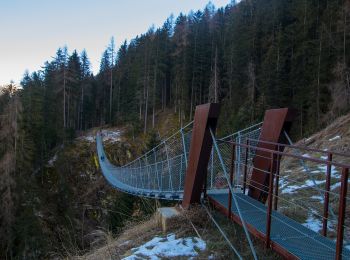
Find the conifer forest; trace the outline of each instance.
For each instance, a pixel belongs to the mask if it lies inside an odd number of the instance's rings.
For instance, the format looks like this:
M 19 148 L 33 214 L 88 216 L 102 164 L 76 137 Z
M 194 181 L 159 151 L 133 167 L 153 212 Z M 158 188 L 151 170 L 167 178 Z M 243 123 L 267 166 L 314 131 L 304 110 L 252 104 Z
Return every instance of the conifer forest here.
M 101 193 L 101 202 L 88 202 L 93 206 L 85 207 L 86 202 L 81 196 L 79 201 L 74 197 L 78 190 L 84 190 L 84 183 L 76 187 L 71 172 L 80 172 L 81 168 L 70 149 L 77 149 L 89 164 L 93 165 L 93 148 L 74 147 L 73 140 L 89 129 L 107 126 L 127 126 L 132 132 L 130 140 L 140 135 L 148 137 L 143 152 L 152 147 L 157 140 L 157 127 L 159 113 L 173 113 L 179 127 L 193 120 L 195 106 L 212 101 L 221 103 L 220 127 L 219 134 L 229 133 L 261 121 L 266 109 L 285 107 L 297 108 L 298 114 L 291 135 L 297 139 L 307 136 L 319 130 L 338 117 L 350 112 L 350 0 L 243 0 L 238 3 L 232 2 L 225 7 L 217 9 L 210 3 L 202 10 L 168 17 L 160 28 L 150 27 L 146 32 L 122 43 L 116 43 L 112 36 L 101 57 L 99 72 L 95 76 L 91 70 L 89 56 L 86 50 L 73 50 L 63 45 L 35 72 L 25 72 L 19 88 L 12 83 L 1 89 L 0 106 L 0 259 L 43 259 L 80 254 L 88 249 L 89 241 L 79 223 L 86 221 L 86 230 L 98 226 L 108 230 L 122 221 L 120 215 L 95 209 L 101 207 L 105 200 L 114 211 L 133 203 L 129 196 L 115 192 L 111 198 Z M 47 167 L 48 162 L 61 148 L 65 147 L 63 158 L 55 169 Z M 118 229 L 113 227 L 111 232 L 118 233 Z

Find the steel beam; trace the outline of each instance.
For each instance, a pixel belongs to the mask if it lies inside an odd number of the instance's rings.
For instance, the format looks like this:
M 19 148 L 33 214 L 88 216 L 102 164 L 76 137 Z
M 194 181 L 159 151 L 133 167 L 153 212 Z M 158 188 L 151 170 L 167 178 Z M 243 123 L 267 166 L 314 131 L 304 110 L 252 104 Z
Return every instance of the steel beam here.
M 188 162 L 188 166 L 186 171 L 184 193 L 182 205 L 184 208 L 188 208 L 191 204 L 200 203 L 201 194 L 205 179 L 212 146 L 212 140 L 209 128 L 215 131 L 220 109 L 220 105 L 216 103 L 207 103 L 209 104 L 200 105 L 196 107 L 191 141 Z
M 259 141 L 263 141 L 278 143 L 284 143 L 283 137 L 285 136 L 281 135 L 284 131 L 289 132 L 291 126 L 297 112 L 293 109 L 286 108 L 276 109 L 266 110 L 260 136 L 259 140 L 257 147 L 272 150 L 276 150 L 277 148 L 275 144 L 271 144 L 262 142 Z M 271 163 L 270 156 L 271 156 L 268 152 L 257 150 L 253 163 L 254 167 L 252 173 L 250 182 L 248 195 L 255 199 L 265 203 L 267 198 L 268 193 L 269 177 L 269 173 L 272 166 Z

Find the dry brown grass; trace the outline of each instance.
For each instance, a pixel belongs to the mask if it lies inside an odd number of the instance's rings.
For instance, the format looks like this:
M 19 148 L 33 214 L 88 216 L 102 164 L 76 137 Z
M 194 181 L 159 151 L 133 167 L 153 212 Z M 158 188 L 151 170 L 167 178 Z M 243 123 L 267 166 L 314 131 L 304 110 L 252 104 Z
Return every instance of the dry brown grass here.
M 234 254 L 228 246 L 226 242 L 211 221 L 205 211 L 201 206 L 195 206 L 188 210 L 182 211 L 180 215 L 171 219 L 168 223 L 168 232 L 165 234 L 158 225 L 154 216 L 150 220 L 140 223 L 129 223 L 125 229 L 118 238 L 114 239 L 108 234 L 101 233 L 104 241 L 104 245 L 90 253 L 79 257 L 73 259 L 95 260 L 93 259 L 120 259 L 131 254 L 131 249 L 139 246 L 150 240 L 156 236 L 163 236 L 170 233 L 175 234 L 177 238 L 182 237 L 188 237 L 199 236 L 207 243 L 207 250 L 198 253 L 200 254 L 194 259 L 208 259 L 209 256 L 215 259 L 234 259 Z M 245 259 L 252 259 L 251 253 L 243 231 L 241 227 L 235 224 L 222 215 L 213 211 L 215 218 L 220 224 L 230 239 L 233 244 L 239 251 Z M 265 259 L 280 259 L 277 255 L 269 250 L 267 252 L 260 241 L 253 239 L 258 255 Z M 176 259 L 188 259 L 179 257 Z

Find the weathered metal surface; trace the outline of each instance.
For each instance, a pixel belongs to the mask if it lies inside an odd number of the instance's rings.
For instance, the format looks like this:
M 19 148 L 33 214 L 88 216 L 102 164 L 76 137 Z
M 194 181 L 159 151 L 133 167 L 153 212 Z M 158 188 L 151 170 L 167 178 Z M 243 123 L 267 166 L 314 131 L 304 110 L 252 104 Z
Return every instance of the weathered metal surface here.
M 291 127 L 293 119 L 295 118 L 296 112 L 295 110 L 287 108 L 283 108 L 281 109 L 275 109 L 267 110 L 265 114 L 261 132 L 259 140 L 258 147 L 265 148 L 271 150 L 276 150 L 277 148 L 275 144 L 271 144 L 262 142 L 259 141 L 264 141 L 278 143 L 284 142 L 283 137 L 281 137 L 281 133 L 284 131 L 288 132 Z M 249 190 L 248 195 L 255 199 L 265 203 L 267 198 L 268 193 L 267 193 L 269 178 L 269 173 L 271 166 L 270 154 L 261 150 L 257 150 L 256 154 L 253 162 L 254 168 L 252 172 L 251 182 L 249 186 Z
M 188 161 L 188 166 L 186 171 L 184 193 L 182 205 L 184 208 L 188 208 L 191 204 L 200 202 L 201 193 L 203 188 L 212 146 L 212 137 L 211 139 L 209 128 L 215 131 L 220 109 L 220 105 L 216 103 L 210 103 L 202 105 L 196 107 L 192 136 L 191 138 L 190 151 Z
M 338 212 L 339 210 L 338 217 L 337 235 L 336 246 L 336 258 L 337 260 L 341 260 L 342 258 L 343 245 L 344 229 L 345 216 L 346 208 L 346 199 L 348 182 L 349 174 L 349 168 L 343 168 L 342 171 L 341 183 L 340 194 L 340 198 Z
M 285 259 L 303 259 L 307 260 L 332 259 L 336 259 L 336 244 L 333 240 L 324 237 L 320 234 L 311 230 L 295 221 L 276 211 L 272 210 L 271 215 L 271 229 L 269 247 L 278 253 Z M 237 199 L 249 232 L 262 241 L 266 241 L 267 236 L 266 231 L 267 213 L 268 207 L 250 197 L 240 193 L 235 194 Z M 229 215 L 227 194 L 214 194 L 208 193 L 208 200 L 215 208 L 227 216 Z M 238 215 L 237 209 L 233 203 L 231 211 L 231 219 L 238 224 L 243 225 Z M 350 259 L 350 251 L 345 248 L 341 254 L 344 259 Z
M 323 222 L 322 234 L 323 236 L 327 236 L 328 215 L 329 207 L 329 195 L 331 180 L 331 164 L 327 164 L 326 182 L 325 186 L 324 201 Z M 333 158 L 332 152 L 331 154 L 329 151 L 327 158 L 328 161 L 331 162 Z

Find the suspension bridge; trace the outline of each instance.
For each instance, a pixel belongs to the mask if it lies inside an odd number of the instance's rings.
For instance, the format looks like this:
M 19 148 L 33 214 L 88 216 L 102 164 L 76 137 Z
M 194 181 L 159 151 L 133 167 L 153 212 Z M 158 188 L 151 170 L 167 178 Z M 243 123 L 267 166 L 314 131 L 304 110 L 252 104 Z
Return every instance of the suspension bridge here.
M 263 122 L 237 132 L 222 138 L 216 136 L 216 129 L 220 108 L 218 104 L 205 104 L 196 107 L 194 121 L 185 126 L 139 158 L 123 166 L 114 166 L 109 160 L 104 150 L 101 133 L 96 136 L 98 158 L 103 175 L 112 186 L 123 192 L 143 197 L 181 201 L 183 208 L 191 210 L 191 204 L 201 204 L 205 207 L 205 202 L 243 227 L 254 259 L 258 259 L 250 236 L 253 236 L 263 241 L 266 247 L 275 251 L 287 259 L 350 259 L 350 251 L 346 241 L 350 238 L 350 226 L 349 211 L 346 207 L 350 198 L 348 191 L 348 180 L 350 164 L 346 163 L 350 156 L 342 153 L 322 150 L 293 145 L 288 135 L 295 117 L 295 111 L 287 108 L 267 110 Z M 283 196 L 283 186 L 287 183 L 295 189 L 302 188 L 309 194 L 316 194 L 322 201 L 321 208 L 314 205 L 304 197 L 298 200 Z M 320 231 L 312 230 L 292 217 L 300 211 L 308 216 L 313 215 L 318 217 L 323 225 Z M 289 170 L 285 167 L 288 161 L 300 163 L 302 172 L 309 178 L 305 183 L 301 182 L 299 174 Z M 237 258 L 242 259 L 240 253 L 230 244 Z M 320 174 L 311 169 L 317 167 L 325 171 Z M 281 164 L 286 168 L 281 171 Z

